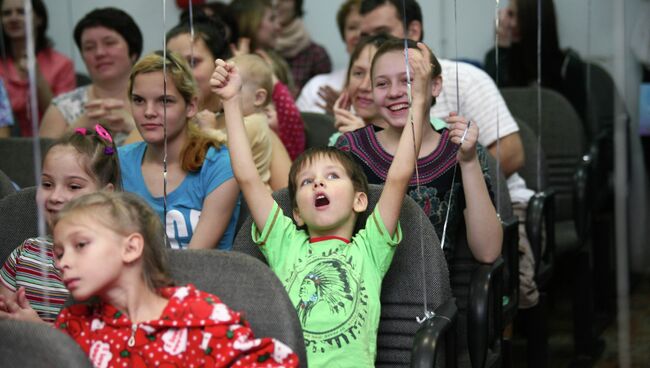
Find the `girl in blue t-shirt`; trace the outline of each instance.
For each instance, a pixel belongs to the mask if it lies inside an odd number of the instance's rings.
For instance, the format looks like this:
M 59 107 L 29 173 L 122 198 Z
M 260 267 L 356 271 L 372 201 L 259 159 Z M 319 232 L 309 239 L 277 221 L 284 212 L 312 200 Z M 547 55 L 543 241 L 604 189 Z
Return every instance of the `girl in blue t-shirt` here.
M 231 249 L 239 210 L 239 188 L 233 176 L 224 137 L 209 135 L 200 131 L 196 124 L 188 124 L 194 118 L 198 108 L 197 85 L 190 68 L 184 59 L 172 52 L 164 56 L 159 52 L 146 55 L 133 67 L 130 77 L 129 94 L 134 119 L 138 130 L 144 141 L 121 147 L 120 156 L 124 190 L 139 194 L 154 208 L 163 221 L 170 244 L 174 248 L 210 248 Z

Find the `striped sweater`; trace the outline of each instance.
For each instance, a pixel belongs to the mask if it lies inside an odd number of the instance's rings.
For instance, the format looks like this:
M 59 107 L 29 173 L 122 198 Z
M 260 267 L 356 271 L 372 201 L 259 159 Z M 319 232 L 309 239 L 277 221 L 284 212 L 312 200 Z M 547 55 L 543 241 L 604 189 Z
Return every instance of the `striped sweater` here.
M 448 129 L 441 127 L 433 127 L 441 136 L 438 145 L 429 155 L 419 158 L 417 163 L 419 178 L 414 174 L 409 183 L 408 193 L 420 206 L 429 218 L 434 227 L 439 238 L 442 236 L 446 213 L 451 198 L 451 207 L 444 251 L 448 261 L 451 257 L 458 227 L 463 223 L 462 213 L 466 206 L 460 168 L 455 173 L 457 178 L 453 181 L 454 169 L 457 162 L 457 154 L 458 146 L 450 140 Z M 391 164 L 394 157 L 383 148 L 376 135 L 378 128 L 372 125 L 354 131 L 346 133 L 339 137 L 335 145 L 339 149 L 350 152 L 355 160 L 359 163 L 371 184 L 384 184 Z M 489 175 L 487 171 L 486 152 L 482 146 L 477 145 L 477 152 L 491 199 L 492 195 Z M 455 186 L 452 189 L 452 180 Z
M 55 267 L 51 239 L 47 238 L 31 238 L 26 240 L 12 252 L 0 270 L 0 281 L 3 286 L 14 292 L 20 287 L 25 287 L 26 296 L 32 307 L 38 314 L 40 318 L 47 322 L 54 322 L 69 294 L 63 283 L 60 273 Z

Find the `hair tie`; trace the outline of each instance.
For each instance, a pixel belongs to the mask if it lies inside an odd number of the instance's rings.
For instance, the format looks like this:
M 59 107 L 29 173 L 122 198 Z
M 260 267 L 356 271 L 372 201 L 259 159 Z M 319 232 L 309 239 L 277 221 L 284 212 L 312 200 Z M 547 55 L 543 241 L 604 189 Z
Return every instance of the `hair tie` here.
M 86 135 L 87 133 L 87 129 L 85 128 L 75 128 L 74 132 L 77 134 Z
M 114 143 L 110 134 L 104 127 L 99 124 L 96 124 L 95 126 L 95 130 L 98 135 L 103 138 L 109 142 Z
M 114 148 L 110 146 L 108 146 L 104 148 L 104 154 L 107 155 L 113 155 L 115 152 Z

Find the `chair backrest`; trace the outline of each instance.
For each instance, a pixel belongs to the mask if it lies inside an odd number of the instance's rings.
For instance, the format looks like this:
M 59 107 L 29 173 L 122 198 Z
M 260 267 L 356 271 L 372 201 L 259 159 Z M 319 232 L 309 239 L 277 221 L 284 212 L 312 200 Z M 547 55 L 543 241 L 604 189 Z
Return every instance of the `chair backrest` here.
M 0 200 L 0 223 L 3 229 L 0 233 L 0 260 L 3 264 L 9 254 L 27 238 L 36 237 L 38 233 L 37 217 L 38 213 L 35 196 L 36 196 L 36 187 L 30 187 L 21 190 Z
M 331 116 L 326 114 L 310 112 L 301 112 L 301 116 L 305 124 L 306 148 L 315 147 L 325 147 L 328 145 L 330 136 L 338 131 L 334 126 L 334 118 Z
M 591 140 L 603 131 L 612 131 L 615 118 L 617 111 L 627 113 L 623 100 L 612 77 L 604 68 L 596 63 L 585 63 L 585 72 L 587 96 L 586 101 L 586 118 L 585 127 Z
M 547 187 L 547 178 L 548 172 L 545 155 L 543 147 L 538 147 L 538 139 L 537 135 L 526 121 L 516 118 L 518 124 L 520 129 L 519 131 L 522 142 L 525 158 L 524 166 L 517 173 L 526 181 L 527 187 L 537 192 L 543 190 Z M 541 164 L 538 168 L 538 163 Z
M 36 180 L 34 170 L 34 159 L 33 146 L 34 138 L 26 138 L 13 137 L 9 138 L 0 138 L 0 169 L 16 183 L 21 188 L 32 186 L 36 185 Z M 40 139 L 41 158 L 43 157 L 47 149 L 53 142 L 51 139 Z
M 267 266 L 254 258 L 242 253 L 214 250 L 168 250 L 171 277 L 179 284 L 193 283 L 198 289 L 217 295 L 231 309 L 244 312 L 244 317 L 250 324 L 256 337 L 272 337 L 292 348 L 299 358 L 302 367 L 307 367 L 304 341 L 301 326 L 294 308 L 281 282 Z
M 383 279 L 381 298 L 382 305 L 378 339 L 376 366 L 409 366 L 414 335 L 420 326 L 414 318 L 423 315 L 424 284 L 423 267 L 426 273 L 426 292 L 428 307 L 431 312 L 451 297 L 448 269 L 438 238 L 432 225 L 422 210 L 410 197 L 406 196 L 401 211 L 400 220 L 403 236 L 403 240 L 397 248 L 390 269 Z M 264 259 L 250 237 L 252 220 L 249 218 L 236 238 L 233 246 L 233 250 L 250 254 L 260 259 Z M 382 186 L 370 185 L 368 210 L 357 218 L 357 225 L 363 224 L 378 201 Z M 291 216 L 291 208 L 288 191 L 284 189 L 273 194 L 285 214 Z M 436 366 L 444 364 L 443 353 Z
M 493 191 L 494 199 L 494 204 L 498 213 L 503 218 L 510 218 L 513 214 L 511 200 L 505 175 L 501 172 L 497 172 L 496 159 L 491 155 L 487 153 L 486 157 L 491 185 L 491 190 Z
M 546 154 L 548 169 L 548 184 L 556 190 L 556 211 L 557 221 L 572 219 L 573 213 L 573 200 L 574 176 L 579 160 L 586 151 L 586 140 L 584 128 L 578 115 L 568 100 L 558 93 L 549 89 L 541 88 L 542 107 L 541 116 L 541 131 L 538 131 L 537 102 L 538 91 L 534 86 L 524 88 L 505 88 L 501 90 L 503 96 L 512 114 L 528 122 L 534 133 L 542 136 L 542 146 Z
M 50 367 L 91 368 L 92 364 L 76 342 L 67 335 L 47 324 L 7 320 L 2 320 L 0 324 L 0 367 L 20 367 L 43 368 Z
M 8 195 L 16 192 L 16 190 L 13 184 L 11 179 L 3 172 L 0 169 L 0 199 L 1 199 Z

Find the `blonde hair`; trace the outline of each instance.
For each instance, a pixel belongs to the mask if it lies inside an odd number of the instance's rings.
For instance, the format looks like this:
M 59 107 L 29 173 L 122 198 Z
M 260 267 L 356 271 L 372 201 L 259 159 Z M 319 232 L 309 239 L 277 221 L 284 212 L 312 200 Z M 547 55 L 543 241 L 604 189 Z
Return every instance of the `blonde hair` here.
M 231 58 L 230 61 L 234 62 L 239 69 L 242 79 L 243 84 L 250 83 L 254 85 L 255 89 L 260 88 L 264 89 L 267 93 L 263 106 L 266 106 L 271 100 L 273 89 L 273 85 L 272 76 L 273 72 L 271 68 L 259 55 L 253 54 L 243 54 Z
M 127 236 L 136 232 L 142 235 L 144 242 L 142 257 L 143 263 L 143 278 L 147 286 L 152 290 L 171 285 L 172 282 L 167 273 L 166 254 L 164 247 L 164 230 L 159 217 L 145 201 L 135 194 L 124 192 L 114 192 L 100 191 L 79 197 L 67 203 L 62 210 L 55 215 L 53 221 L 53 228 L 65 218 L 77 214 L 91 216 L 109 229 L 123 236 Z
M 172 82 L 182 97 L 186 104 L 191 103 L 194 98 L 198 95 L 198 89 L 196 81 L 188 64 L 181 56 L 173 52 L 167 52 L 165 61 L 160 50 L 142 57 L 133 67 L 130 75 L 128 92 L 131 99 L 135 79 L 139 74 L 143 74 L 155 72 L 163 72 L 164 66 L 166 74 L 168 80 Z M 212 146 L 218 149 L 226 142 L 212 135 L 204 134 L 193 120 L 195 118 L 190 118 L 186 120 L 187 139 L 181 151 L 181 166 L 184 171 L 191 172 L 200 170 L 208 150 Z

